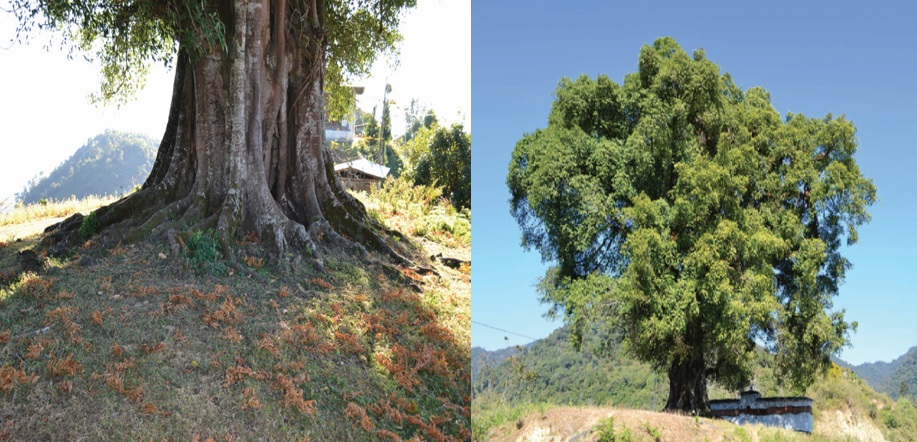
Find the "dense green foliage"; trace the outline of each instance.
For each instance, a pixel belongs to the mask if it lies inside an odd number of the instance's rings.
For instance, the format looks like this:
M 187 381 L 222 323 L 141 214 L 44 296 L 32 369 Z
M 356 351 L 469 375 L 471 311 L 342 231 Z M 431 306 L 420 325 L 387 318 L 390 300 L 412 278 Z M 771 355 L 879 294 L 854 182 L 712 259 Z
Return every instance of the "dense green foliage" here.
M 99 228 L 99 222 L 95 213 L 93 212 L 84 217 L 79 228 L 79 232 L 82 239 L 87 240 L 97 233 Z
M 104 102 L 123 102 L 143 87 L 148 67 L 151 63 L 171 64 L 180 46 L 192 56 L 198 56 L 214 51 L 227 51 L 232 42 L 227 36 L 232 13 L 230 2 L 207 2 L 186 0 L 113 2 L 106 0 L 11 0 L 11 7 L 19 22 L 17 40 L 26 41 L 35 28 L 59 31 L 63 44 L 79 50 L 86 56 L 93 53 L 101 63 L 103 79 L 100 91 L 94 98 Z M 347 83 L 356 76 L 366 75 L 377 55 L 384 52 L 393 52 L 401 37 L 397 30 L 402 11 L 417 4 L 415 0 L 328 0 L 322 1 L 286 0 L 292 18 L 288 23 L 290 34 L 307 45 L 316 27 L 320 27 L 320 34 L 325 36 L 322 46 L 325 61 L 324 89 L 329 98 L 326 106 L 332 118 L 339 118 L 353 108 L 355 101 L 353 90 Z M 299 56 L 310 57 L 315 54 L 303 53 Z
M 91 138 L 70 157 L 48 175 L 33 179 L 17 197 L 23 204 L 33 204 L 43 200 L 63 200 L 71 197 L 82 198 L 91 195 L 111 195 L 128 193 L 136 186 L 142 184 L 149 174 L 155 159 L 158 141 L 148 136 L 107 130 L 103 133 Z
M 420 129 L 418 133 L 409 144 L 414 145 L 410 149 L 416 161 L 413 165 L 412 176 L 416 185 L 438 186 L 443 189 L 444 195 L 448 196 L 456 208 L 470 208 L 471 202 L 471 135 L 465 132 L 461 124 L 454 124 L 449 128 L 433 126 L 429 129 Z
M 617 346 L 603 348 L 599 346 L 609 343 L 592 334 L 583 342 L 582 351 L 578 351 L 569 344 L 571 328 L 563 327 L 556 330 L 548 337 L 523 347 L 512 347 L 494 352 L 486 352 L 480 349 L 472 349 L 472 359 L 473 389 L 475 394 L 496 393 L 512 403 L 551 403 L 561 405 L 612 405 L 630 408 L 648 409 L 652 408 L 654 376 L 652 368 L 647 364 L 626 356 Z M 668 388 L 664 374 L 660 374 L 657 380 L 657 406 L 663 404 Z
M 746 387 L 751 379 L 750 361 L 757 341 L 775 353 L 780 378 L 800 388 L 812 383 L 817 373 L 830 367 L 830 356 L 844 346 L 853 327 L 831 304 L 850 264 L 841 254 L 841 244 L 858 241 L 857 227 L 870 219 L 866 208 L 876 200 L 875 186 L 861 174 L 854 158 L 857 146 L 854 124 L 842 117 L 809 118 L 799 114 L 778 115 L 763 87 L 742 90 L 698 49 L 691 57 L 670 38 L 662 38 L 640 50 L 639 71 L 628 75 L 620 86 L 605 76 L 562 79 L 558 87 L 547 127 L 526 135 L 515 146 L 507 179 L 511 195 L 511 211 L 522 230 L 522 246 L 539 251 L 544 260 L 556 263 L 541 284 L 543 301 L 553 306 L 551 313 L 574 324 L 574 341 L 592 320 L 620 334 L 632 355 L 669 374 L 679 391 L 673 408 L 695 408 L 707 399 L 704 387 L 709 379 L 734 390 Z
M 389 174 L 396 178 L 400 176 L 404 165 L 400 155 L 395 151 L 391 133 L 391 125 L 387 102 L 383 114 L 383 124 L 387 126 L 384 130 L 376 120 L 374 116 L 376 112 L 375 107 L 372 113 L 367 113 L 357 110 L 356 115 L 357 126 L 361 127 L 360 138 L 349 145 L 336 148 L 338 152 L 337 156 L 343 160 L 350 160 L 362 157 L 374 162 L 384 165 L 390 169 Z
M 903 396 L 911 400 L 917 400 L 917 347 L 912 347 L 903 355 L 890 362 L 882 362 L 864 363 L 850 368 L 878 391 L 886 393 L 896 399 Z
M 423 105 L 417 98 L 411 100 L 410 104 L 405 114 L 406 129 L 402 139 L 403 142 L 408 142 L 412 140 L 421 129 L 429 129 L 439 122 L 438 121 L 434 111 Z

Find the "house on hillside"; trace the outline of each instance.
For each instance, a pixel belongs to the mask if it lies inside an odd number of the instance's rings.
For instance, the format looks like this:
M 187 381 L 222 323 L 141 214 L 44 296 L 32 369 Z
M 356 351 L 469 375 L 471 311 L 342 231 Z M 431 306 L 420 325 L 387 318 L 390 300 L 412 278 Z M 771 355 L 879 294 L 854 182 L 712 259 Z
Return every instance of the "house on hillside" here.
M 388 175 L 390 169 L 387 167 L 362 158 L 360 159 L 339 163 L 334 166 L 335 171 L 344 186 L 353 190 L 358 190 L 367 191 L 378 186 Z

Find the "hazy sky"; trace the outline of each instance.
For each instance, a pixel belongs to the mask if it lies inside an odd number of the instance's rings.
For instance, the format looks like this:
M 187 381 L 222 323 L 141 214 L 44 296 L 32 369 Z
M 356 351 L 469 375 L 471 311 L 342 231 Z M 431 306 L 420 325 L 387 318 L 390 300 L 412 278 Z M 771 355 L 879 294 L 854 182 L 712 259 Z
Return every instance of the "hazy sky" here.
M 834 305 L 847 310 L 847 319 L 859 321 L 859 330 L 841 357 L 852 363 L 893 359 L 917 343 L 917 289 L 915 217 L 917 213 L 917 148 L 913 134 L 917 119 L 917 26 L 913 25 L 914 7 L 904 2 L 832 2 L 829 8 L 810 2 L 782 1 L 750 3 L 734 2 L 623 2 L 583 1 L 572 3 L 474 0 L 472 7 L 472 95 L 474 127 L 473 182 L 473 257 L 472 316 L 474 321 L 536 338 L 544 337 L 562 324 L 542 319 L 546 306 L 540 304 L 532 286 L 545 270 L 537 251 L 525 252 L 520 246 L 520 230 L 510 215 L 505 180 L 513 145 L 525 134 L 546 126 L 553 93 L 560 78 L 603 73 L 620 84 L 627 73 L 636 71 L 640 47 L 662 36 L 672 36 L 688 52 L 703 47 L 709 59 L 731 74 L 740 87 L 764 86 L 771 94 L 774 106 L 782 115 L 789 111 L 815 117 L 844 114 L 858 127 L 859 151 L 856 158 L 864 175 L 875 180 L 880 201 L 870 209 L 874 220 L 860 231 L 861 242 L 844 254 L 854 263 Z M 472 324 L 472 344 L 490 349 L 526 343 L 527 339 Z
M 22 189 L 26 182 L 41 171 L 48 173 L 71 155 L 90 138 L 107 129 L 142 132 L 158 138 L 162 135 L 168 115 L 173 73 L 160 66 L 154 66 L 144 91 L 140 93 L 137 100 L 119 109 L 94 107 L 87 98 L 99 85 L 99 68 L 78 57 L 70 61 L 57 46 L 48 50 L 42 49 L 52 35 L 48 33 L 35 35 L 29 45 L 9 44 L 15 33 L 16 22 L 6 0 L 0 0 L 0 81 L 0 202 Z M 445 123 L 464 123 L 470 131 L 470 0 L 418 0 L 418 6 L 405 14 L 400 29 L 404 37 L 397 69 L 393 69 L 390 60 L 380 60 L 374 65 L 372 77 L 354 82 L 366 86 L 366 93 L 359 98 L 358 106 L 368 111 L 381 102 L 386 76 L 393 89 L 388 97 L 400 106 L 407 106 L 414 97 L 431 107 Z M 403 132 L 403 119 L 396 108 L 393 114 L 393 129 L 395 133 Z

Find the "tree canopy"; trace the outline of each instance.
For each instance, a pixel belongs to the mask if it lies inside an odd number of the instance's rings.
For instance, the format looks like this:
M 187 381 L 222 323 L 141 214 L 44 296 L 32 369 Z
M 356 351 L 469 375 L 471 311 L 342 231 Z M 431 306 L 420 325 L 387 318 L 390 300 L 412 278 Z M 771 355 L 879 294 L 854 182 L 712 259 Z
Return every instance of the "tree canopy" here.
M 51 30 L 61 37 L 61 45 L 100 61 L 103 80 L 99 92 L 92 97 L 97 101 L 122 103 L 144 86 L 146 74 L 151 63 L 173 64 L 180 45 L 192 55 L 199 56 L 214 51 L 228 52 L 227 26 L 233 13 L 230 2 L 174 0 L 162 1 L 139 0 L 127 1 L 95 0 L 11 0 L 11 6 L 19 22 L 16 39 L 20 42 L 26 41 L 38 30 Z M 302 31 L 321 25 L 325 43 L 318 46 L 327 62 L 323 86 L 329 98 L 327 108 L 332 117 L 339 118 L 351 110 L 355 102 L 353 91 L 346 83 L 354 77 L 367 74 L 378 54 L 394 51 L 401 37 L 397 30 L 401 12 L 416 4 L 416 0 L 287 0 L 277 3 L 291 11 L 294 19 L 289 23 L 291 34 L 309 38 L 310 33 Z
M 857 147 L 855 126 L 843 117 L 812 118 L 788 112 L 782 119 L 764 88 L 741 89 L 698 49 L 690 56 L 672 38 L 661 38 L 640 50 L 638 71 L 627 75 L 621 85 L 604 76 L 560 80 L 546 127 L 524 136 L 515 146 L 507 177 L 512 214 L 522 229 L 522 246 L 540 251 L 543 260 L 555 263 L 541 283 L 543 301 L 552 305 L 549 315 L 561 316 L 574 325 L 574 341 L 590 322 L 600 322 L 621 335 L 627 349 L 640 359 L 668 372 L 671 387 L 666 409 L 696 410 L 706 407 L 708 379 L 735 390 L 749 386 L 751 357 L 756 341 L 775 354 L 780 377 L 797 388 L 809 385 L 817 373 L 830 367 L 830 357 L 845 345 L 856 323 L 848 323 L 832 302 L 851 264 L 841 253 L 841 244 L 857 243 L 857 227 L 871 219 L 866 208 L 877 199 L 873 182 L 862 176 L 854 158 Z
M 412 174 L 415 184 L 441 187 L 456 208 L 470 208 L 471 202 L 471 138 L 469 134 L 465 133 L 462 124 L 454 124 L 449 128 L 441 127 L 434 124 L 429 128 L 420 128 L 408 145 L 407 150 L 413 166 Z

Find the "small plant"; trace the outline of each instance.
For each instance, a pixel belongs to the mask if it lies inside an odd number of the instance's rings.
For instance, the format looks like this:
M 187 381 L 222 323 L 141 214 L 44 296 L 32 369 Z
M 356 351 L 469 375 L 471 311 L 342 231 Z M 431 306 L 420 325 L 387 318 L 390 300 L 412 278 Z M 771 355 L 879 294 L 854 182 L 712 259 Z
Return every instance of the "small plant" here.
M 79 233 L 83 240 L 87 240 L 91 237 L 96 234 L 100 226 L 100 224 L 95 212 L 92 212 L 87 216 L 83 218 L 81 225 L 79 229 Z
M 655 442 L 661 442 L 662 439 L 660 431 L 648 422 L 643 422 L 643 429 L 652 437 Z
M 614 427 L 614 419 L 610 417 L 599 422 L 594 428 L 596 435 L 596 440 L 599 442 L 614 442 L 617 440 Z
M 203 268 L 221 276 L 228 273 L 228 269 L 225 263 L 221 259 L 218 242 L 214 239 L 212 230 L 203 231 L 199 230 L 191 234 L 187 241 L 183 254 L 186 261 L 192 261 L 198 264 Z
M 733 432 L 735 436 L 737 441 L 742 442 L 751 442 L 752 440 L 751 438 L 745 430 L 745 429 L 739 426 L 736 426 Z
M 263 258 L 259 258 L 247 256 L 244 256 L 243 259 L 247 266 L 253 268 L 257 269 L 261 269 L 264 263 Z

